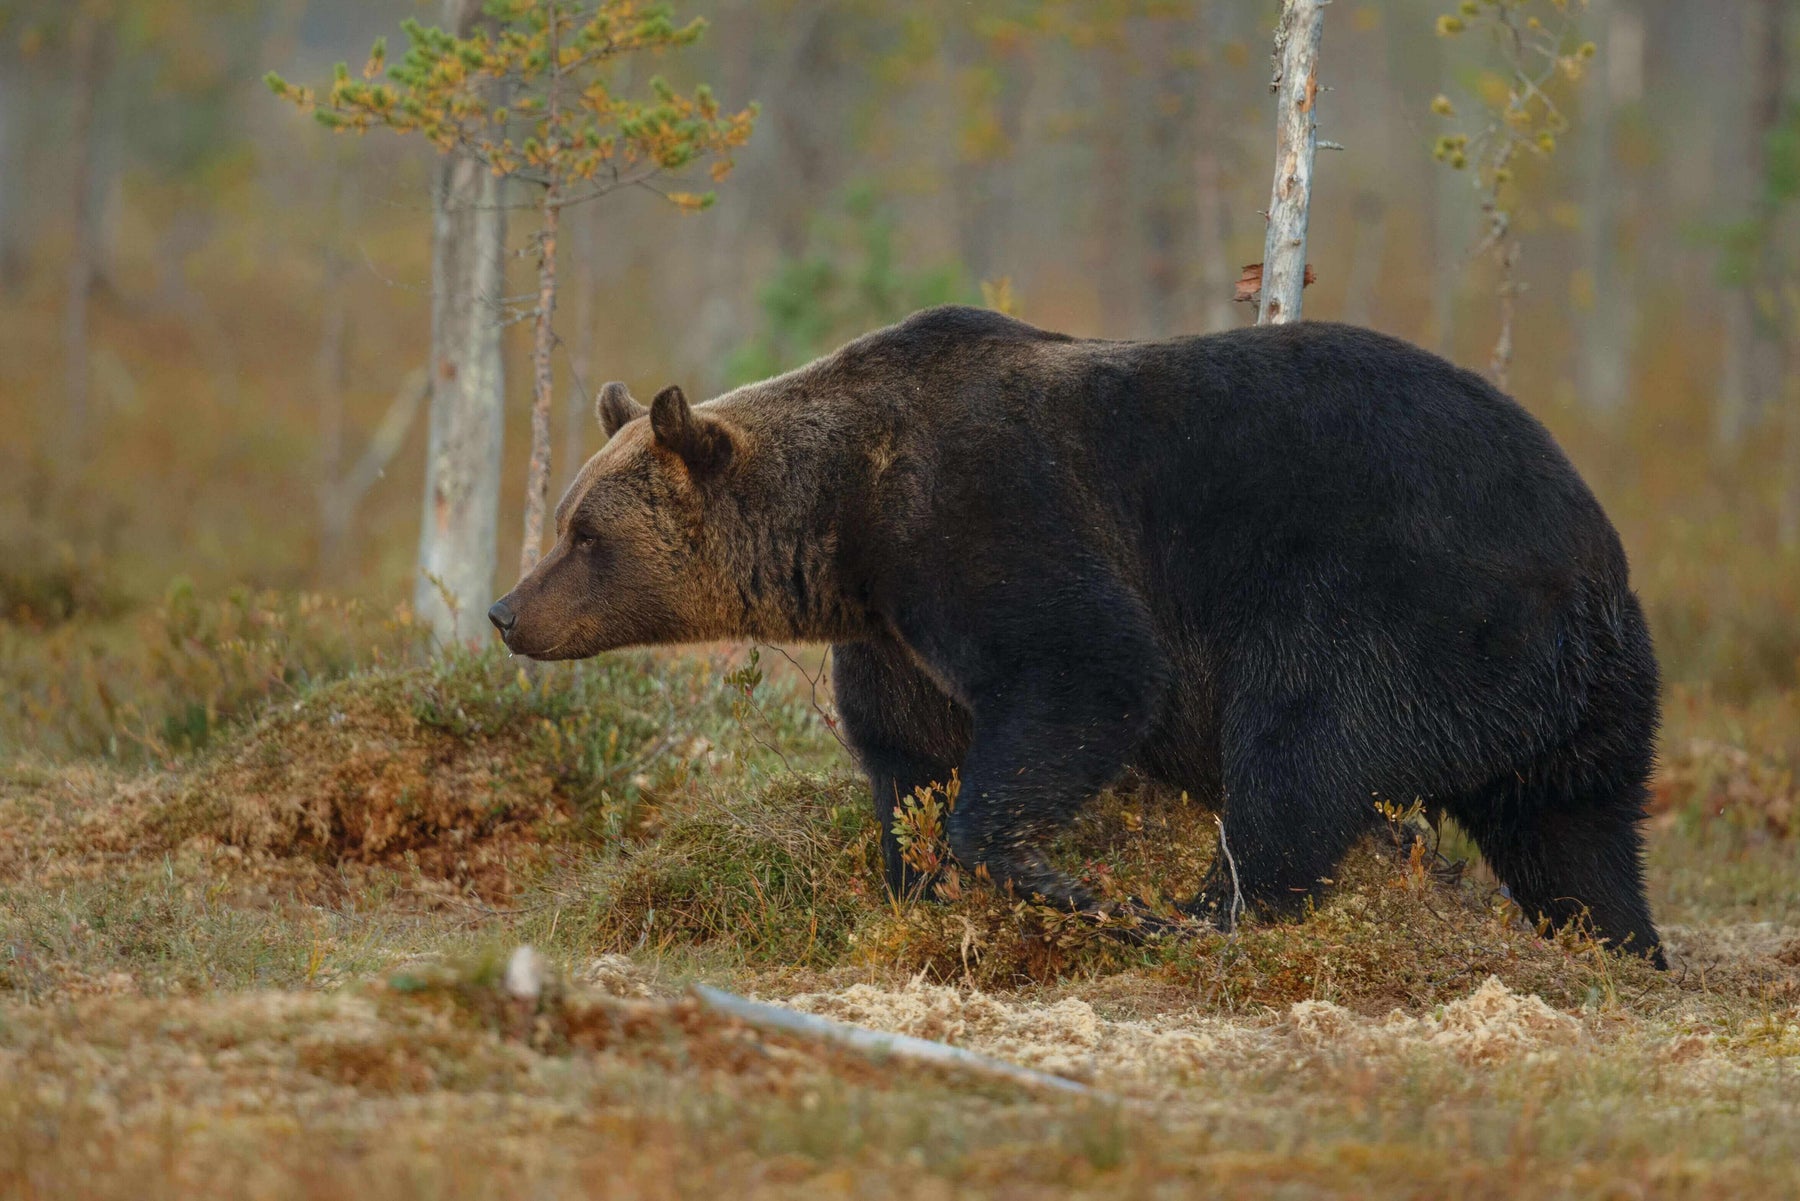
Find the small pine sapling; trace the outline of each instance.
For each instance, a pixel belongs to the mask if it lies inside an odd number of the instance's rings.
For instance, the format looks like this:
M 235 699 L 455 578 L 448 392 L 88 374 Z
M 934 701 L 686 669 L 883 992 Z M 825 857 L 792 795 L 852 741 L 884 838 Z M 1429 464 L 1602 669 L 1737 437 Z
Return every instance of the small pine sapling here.
M 529 570 L 540 554 L 548 496 L 558 233 L 561 211 L 626 187 L 645 187 L 687 212 L 709 207 L 714 193 L 664 189 L 662 179 L 705 162 L 715 183 L 730 173 L 734 153 L 750 136 L 757 109 L 726 112 L 704 84 L 683 94 L 659 77 L 650 79 L 648 97 L 631 98 L 616 91 L 612 71 L 620 62 L 693 46 L 705 29 L 702 19 L 677 24 L 669 5 L 628 0 L 487 0 L 485 22 L 465 38 L 410 20 L 403 25 L 411 44 L 399 62 L 388 65 L 385 41 L 377 40 L 359 79 L 342 63 L 322 92 L 267 75 L 271 91 L 313 113 L 330 130 L 361 133 L 378 127 L 422 136 L 441 152 L 470 154 L 498 175 L 536 188 L 537 305 L 526 314 L 534 321 L 532 443 L 526 498 L 521 570 Z
M 1452 170 L 1467 171 L 1485 221 L 1485 234 L 1474 255 L 1493 254 L 1499 270 L 1499 328 L 1488 366 L 1495 384 L 1505 388 L 1514 351 L 1514 324 L 1521 248 L 1514 220 L 1522 203 L 1519 172 L 1526 163 L 1548 161 L 1570 124 L 1554 93 L 1578 82 L 1597 51 L 1593 41 L 1577 42 L 1577 22 L 1587 0 L 1463 0 L 1456 11 L 1436 18 L 1436 31 L 1442 38 L 1485 37 L 1495 62 L 1481 73 L 1461 106 L 1443 93 L 1431 100 L 1431 112 L 1455 128 L 1433 140 L 1432 156 Z

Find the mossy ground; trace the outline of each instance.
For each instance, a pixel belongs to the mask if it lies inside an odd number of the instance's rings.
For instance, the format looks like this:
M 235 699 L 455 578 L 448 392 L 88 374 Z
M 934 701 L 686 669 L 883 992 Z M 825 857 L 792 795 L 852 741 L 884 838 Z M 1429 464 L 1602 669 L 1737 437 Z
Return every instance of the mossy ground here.
M 306 680 L 220 721 L 203 748 L 135 761 L 17 751 L 0 768 L 0 1195 L 191 1196 L 841 1195 L 1786 1196 L 1800 1186 L 1791 1148 L 1800 1138 L 1800 864 L 1793 820 L 1800 704 L 1789 694 L 1731 707 L 1703 695 L 1674 697 L 1649 870 L 1676 970 L 1660 974 L 1569 935 L 1545 939 L 1512 914 L 1460 840 L 1402 824 L 1358 850 L 1308 920 L 1132 943 L 976 886 L 951 902 L 895 901 L 881 888 L 874 825 L 810 681 L 817 654 L 758 676 L 720 655 L 622 655 L 527 676 L 502 656 L 404 657 Z M 745 1031 L 681 999 L 687 981 L 703 980 L 845 1019 L 940 1039 L 1093 1082 L 1105 1100 L 1056 1099 Z M 1160 901 L 1190 892 L 1213 851 L 1212 815 L 1196 801 L 1124 785 L 1082 816 L 1056 853 L 1102 891 Z M 521 942 L 541 948 L 556 977 L 541 1001 L 517 1002 L 500 981 L 505 952 Z

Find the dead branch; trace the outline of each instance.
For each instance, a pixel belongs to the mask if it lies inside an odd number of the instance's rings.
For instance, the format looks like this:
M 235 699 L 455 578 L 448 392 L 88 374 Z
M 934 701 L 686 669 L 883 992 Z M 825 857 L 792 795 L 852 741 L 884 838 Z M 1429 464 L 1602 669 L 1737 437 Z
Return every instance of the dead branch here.
M 974 1074 L 1041 1091 L 1049 1091 L 1117 1102 L 1121 1100 L 1074 1080 L 1013 1064 L 947 1044 L 900 1034 L 879 1031 L 744 998 L 703 984 L 693 984 L 689 993 L 707 1009 L 757 1028 L 831 1044 L 876 1057 L 886 1057 Z

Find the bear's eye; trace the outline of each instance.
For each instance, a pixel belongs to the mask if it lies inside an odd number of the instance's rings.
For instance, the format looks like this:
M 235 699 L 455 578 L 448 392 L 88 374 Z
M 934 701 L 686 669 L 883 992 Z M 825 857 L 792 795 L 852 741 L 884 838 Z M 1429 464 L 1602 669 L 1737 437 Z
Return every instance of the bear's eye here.
M 596 538 L 590 534 L 577 534 L 574 541 L 575 548 L 580 551 L 591 551 L 596 544 Z

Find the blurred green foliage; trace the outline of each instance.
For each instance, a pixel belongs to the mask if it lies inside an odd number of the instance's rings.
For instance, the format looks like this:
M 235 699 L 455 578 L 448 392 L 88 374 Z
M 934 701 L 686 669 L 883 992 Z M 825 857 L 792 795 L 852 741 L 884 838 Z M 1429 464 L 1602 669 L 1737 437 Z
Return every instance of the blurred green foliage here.
M 321 554 L 321 494 L 384 416 L 398 381 L 426 362 L 431 313 L 427 198 L 436 162 L 415 137 L 345 148 L 308 122 L 278 119 L 258 78 L 269 65 L 311 79 L 340 57 L 356 66 L 376 33 L 432 6 L 262 0 L 0 0 L 0 483 L 0 644 L 0 744 L 152 758 L 206 740 L 281 679 L 324 679 L 357 654 L 298 644 L 343 637 L 325 618 L 300 620 L 283 650 L 255 620 L 233 618 L 176 654 L 165 631 L 166 583 L 178 575 L 224 614 L 233 583 L 297 609 L 302 589 L 369 597 L 368 620 L 412 587 L 426 444 L 419 425 L 362 502 L 341 556 Z M 1169 276 L 1169 329 L 1196 331 L 1208 322 L 1205 263 L 1226 263 L 1226 279 L 1259 254 L 1268 183 L 1267 7 L 1146 0 L 801 4 L 692 2 L 714 32 L 617 83 L 641 91 L 654 69 L 685 93 L 707 78 L 727 97 L 763 100 L 762 128 L 713 213 L 696 223 L 632 196 L 570 218 L 558 332 L 589 383 L 614 375 L 740 382 L 788 368 L 931 302 L 974 301 L 986 276 L 1015 281 L 1025 320 L 1079 335 L 1142 335 L 1156 270 Z M 1647 24 L 1642 95 L 1616 112 L 1610 152 L 1564 137 L 1554 156 L 1516 155 L 1517 233 L 1532 244 L 1521 268 L 1515 394 L 1554 431 L 1619 526 L 1668 676 L 1737 698 L 1793 687 L 1800 674 L 1800 559 L 1781 546 L 1775 509 L 1790 416 L 1765 403 L 1737 443 L 1715 432 L 1733 338 L 1714 279 L 1755 294 L 1766 338 L 1795 293 L 1800 131 L 1789 78 L 1786 117 L 1763 143 L 1764 178 L 1752 180 L 1744 152 L 1758 60 L 1734 23 L 1695 20 L 1671 0 L 1612 8 Z M 1431 33 L 1448 0 L 1358 1 L 1328 16 L 1321 131 L 1351 148 L 1323 158 L 1309 236 L 1319 262 L 1309 313 L 1344 316 L 1358 287 L 1368 322 L 1468 364 L 1492 345 L 1494 264 L 1468 255 L 1477 237 L 1464 174 L 1436 168 L 1414 123 L 1441 90 L 1449 111 L 1506 122 L 1512 96 L 1468 13 L 1456 38 Z M 94 445 L 73 457 L 57 441 L 72 208 L 73 16 L 111 16 L 94 157 L 101 223 L 91 332 Z M 1615 189 L 1631 388 L 1618 412 L 1592 412 L 1581 391 L 1581 278 L 1592 293 L 1589 172 Z M 516 223 L 497 309 L 513 365 L 528 353 L 529 230 Z M 1562 56 L 1587 65 L 1570 133 L 1609 90 L 1615 55 L 1604 23 L 1592 19 Z M 529 412 L 513 403 L 506 418 L 506 507 L 523 481 Z M 1202 148 L 1217 182 L 1218 242 L 1200 240 Z M 593 437 L 588 397 L 568 405 L 572 446 Z M 233 666 L 223 647 L 240 636 L 259 651 Z M 1676 30 L 1689 54 L 1675 59 L 1658 48 Z M 1552 131 L 1533 101 L 1531 136 Z
M 1718 229 L 1716 237 L 1720 246 L 1719 277 L 1729 287 L 1792 286 L 1793 263 L 1767 261 L 1770 253 L 1783 251 L 1781 234 L 1795 225 L 1795 208 L 1800 199 L 1800 104 L 1790 105 L 1781 121 L 1766 133 L 1763 140 L 1764 173 L 1748 214 Z M 1777 298 L 1767 297 L 1764 306 L 1778 303 Z
M 979 294 L 956 263 L 945 263 L 913 269 L 903 266 L 896 246 L 898 221 L 873 187 L 863 185 L 848 192 L 838 213 L 814 221 L 806 254 L 782 260 L 758 295 L 759 317 L 755 333 L 732 353 L 725 374 L 732 385 L 747 383 L 796 367 L 866 331 L 895 321 L 920 308 L 947 303 L 979 303 Z

